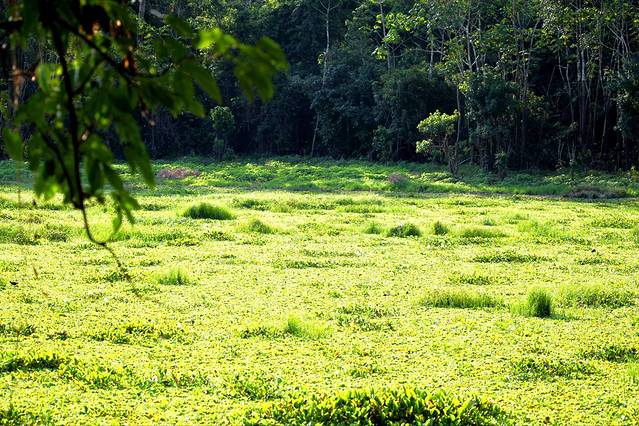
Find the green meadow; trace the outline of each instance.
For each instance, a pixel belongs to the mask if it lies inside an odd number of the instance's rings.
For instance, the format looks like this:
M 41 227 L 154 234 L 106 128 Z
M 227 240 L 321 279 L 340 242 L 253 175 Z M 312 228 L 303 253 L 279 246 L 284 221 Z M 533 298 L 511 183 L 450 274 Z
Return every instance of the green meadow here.
M 441 167 L 413 164 L 375 165 L 366 162 L 286 159 L 209 163 L 197 159 L 155 164 L 159 184 L 151 191 L 132 178 L 126 179 L 141 203 L 134 226 L 126 225 L 110 245 L 127 270 L 119 270 L 109 252 L 92 244 L 84 237 L 80 214 L 54 200 L 33 202 L 26 172 L 17 184 L 14 164 L 0 163 L 0 424 L 321 424 L 320 408 L 294 415 L 306 403 L 329 411 L 332 398 L 367 400 L 369 394 L 395 392 L 455 409 L 458 416 L 475 410 L 486 419 L 467 424 L 639 424 L 639 257 L 639 202 L 639 184 L 633 174 L 515 174 L 500 181 L 468 167 L 456 182 Z M 89 213 L 96 235 L 108 238 L 112 213 L 108 207 L 93 206 Z

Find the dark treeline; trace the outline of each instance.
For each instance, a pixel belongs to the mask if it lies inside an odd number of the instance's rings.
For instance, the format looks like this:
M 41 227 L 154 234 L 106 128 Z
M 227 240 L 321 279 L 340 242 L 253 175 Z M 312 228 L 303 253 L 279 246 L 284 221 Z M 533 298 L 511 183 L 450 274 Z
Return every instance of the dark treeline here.
M 377 161 L 409 160 L 446 162 L 454 173 L 460 163 L 474 162 L 486 170 L 502 171 L 508 168 L 549 168 L 578 166 L 608 169 L 627 168 L 639 164 L 639 8 L 635 1 L 619 0 L 275 0 L 266 2 L 246 0 L 140 0 L 132 5 L 143 21 L 142 46 L 151 43 L 169 29 L 162 25 L 162 13 L 174 13 L 200 28 L 217 26 L 250 43 L 267 34 L 284 48 L 291 67 L 289 75 L 279 77 L 276 96 L 270 103 L 247 103 L 235 81 L 231 67 L 214 57 L 202 58 L 217 78 L 225 99 L 224 107 L 207 104 L 210 113 L 206 119 L 158 113 L 150 119 L 139 118 L 152 157 L 167 157 L 192 154 L 223 158 L 238 155 L 284 155 L 291 154 L 371 159 Z

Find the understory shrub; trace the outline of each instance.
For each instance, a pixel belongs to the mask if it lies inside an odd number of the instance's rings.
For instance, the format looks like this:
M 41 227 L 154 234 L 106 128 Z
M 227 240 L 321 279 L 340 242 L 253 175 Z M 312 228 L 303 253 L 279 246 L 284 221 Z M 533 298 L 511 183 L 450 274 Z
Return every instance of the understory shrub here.
M 534 289 L 529 292 L 526 302 L 519 304 L 513 305 L 512 310 L 513 312 L 524 316 L 544 318 L 552 317 L 553 311 L 553 303 L 551 295 L 542 289 Z
M 487 308 L 500 306 L 504 303 L 498 299 L 487 294 L 475 291 L 460 289 L 447 290 L 443 289 L 436 289 L 429 292 L 420 300 L 420 304 L 427 307 L 446 308 Z
M 416 225 L 409 223 L 405 223 L 392 228 L 387 231 L 387 236 L 392 237 L 399 237 L 403 238 L 412 237 L 417 237 L 421 236 L 421 231 Z
M 495 425 L 509 425 L 513 423 L 509 415 L 497 406 L 481 397 L 461 398 L 442 391 L 430 392 L 424 390 L 408 388 L 382 390 L 353 390 L 330 395 L 322 394 L 305 395 L 278 402 L 264 404 L 258 408 L 245 413 L 244 424 L 249 425 L 383 425 L 395 426 L 412 424 L 457 426 L 468 425 L 482 426 Z
M 222 206 L 218 206 L 205 203 L 199 203 L 188 208 L 183 214 L 184 217 L 195 219 L 202 219 L 225 220 L 231 220 L 235 218 L 235 216 L 231 211 L 226 208 Z

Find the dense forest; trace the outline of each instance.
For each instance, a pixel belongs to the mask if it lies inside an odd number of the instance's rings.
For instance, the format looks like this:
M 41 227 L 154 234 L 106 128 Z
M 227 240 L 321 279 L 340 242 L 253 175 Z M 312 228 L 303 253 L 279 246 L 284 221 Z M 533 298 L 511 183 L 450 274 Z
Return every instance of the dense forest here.
M 138 116 L 149 152 L 155 158 L 196 154 L 224 159 L 239 155 L 302 155 L 368 159 L 376 161 L 415 160 L 445 162 L 454 174 L 460 164 L 472 162 L 489 171 L 526 168 L 589 167 L 604 169 L 628 169 L 639 161 L 639 9 L 635 1 L 619 0 L 368 0 L 278 0 L 272 1 L 230 0 L 139 0 L 131 4 L 143 25 L 139 38 L 142 51 L 171 30 L 162 17 L 169 12 L 189 22 L 196 28 L 218 27 L 251 44 L 266 34 L 282 46 L 291 68 L 276 78 L 276 96 L 269 102 L 247 101 L 236 81 L 232 66 L 214 54 L 201 53 L 203 63 L 215 74 L 225 101 L 220 105 L 207 100 L 205 119 L 184 114 L 174 118 L 169 112 L 157 111 L 152 118 Z M 10 80 L 8 55 L 3 55 L 4 85 Z M 30 46 L 21 51 L 26 66 L 37 47 Z M 21 96 L 29 97 L 30 84 L 23 85 Z

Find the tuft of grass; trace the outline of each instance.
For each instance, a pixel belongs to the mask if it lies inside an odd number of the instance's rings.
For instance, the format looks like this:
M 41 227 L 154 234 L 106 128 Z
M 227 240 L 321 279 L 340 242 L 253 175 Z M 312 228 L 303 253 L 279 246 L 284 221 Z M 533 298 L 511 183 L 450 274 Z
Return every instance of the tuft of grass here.
M 275 228 L 262 221 L 258 219 L 254 218 L 249 221 L 244 227 L 245 230 L 249 232 L 263 234 L 272 234 L 276 232 Z
M 183 216 L 194 219 L 230 220 L 235 219 L 235 215 L 228 209 L 226 207 L 214 205 L 206 203 L 200 203 L 190 207 L 184 211 Z
M 534 289 L 529 292 L 527 299 L 524 303 L 513 305 L 511 309 L 513 313 L 529 317 L 548 318 L 552 316 L 553 312 L 553 303 L 551 295 L 542 289 Z
M 162 285 L 169 285 L 180 286 L 189 285 L 194 283 L 188 274 L 180 269 L 174 269 L 158 277 L 157 282 Z
M 422 235 L 421 231 L 416 225 L 409 223 L 405 223 L 392 228 L 387 231 L 387 237 L 398 237 L 402 238 L 413 237 L 418 237 Z
M 364 230 L 365 235 L 366 234 L 376 234 L 378 235 L 383 233 L 383 227 L 380 225 L 376 223 L 369 223 Z
M 566 287 L 561 290 L 561 302 L 563 305 L 577 307 L 594 307 L 617 308 L 634 305 L 635 294 L 630 291 L 626 291 L 613 288 L 609 288 L 599 284 L 591 284 L 589 285 L 580 285 L 572 287 Z
M 326 337 L 330 334 L 331 331 L 329 326 L 323 322 L 305 319 L 297 316 L 290 316 L 287 321 L 284 332 L 293 336 L 301 338 L 305 338 L 314 340 Z
M 502 306 L 503 302 L 496 298 L 487 294 L 474 291 L 458 289 L 450 290 L 444 289 L 430 290 L 419 302 L 422 306 L 440 308 L 462 308 L 466 309 L 487 308 Z
M 445 224 L 439 221 L 436 221 L 433 225 L 433 233 L 436 235 L 440 236 L 445 235 L 449 233 L 449 227 Z
M 496 220 L 495 220 L 492 218 L 485 218 L 480 222 L 485 226 L 496 226 L 497 224 Z

